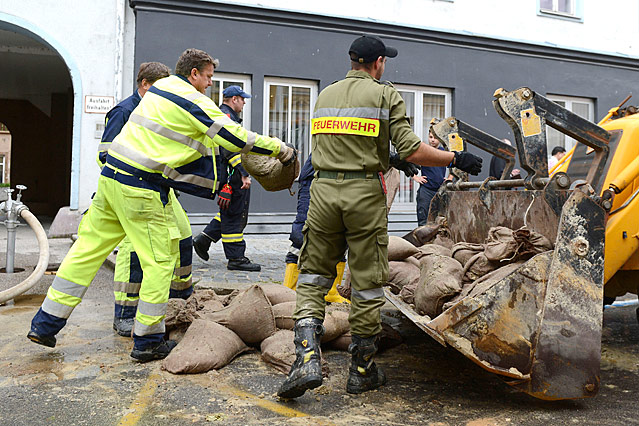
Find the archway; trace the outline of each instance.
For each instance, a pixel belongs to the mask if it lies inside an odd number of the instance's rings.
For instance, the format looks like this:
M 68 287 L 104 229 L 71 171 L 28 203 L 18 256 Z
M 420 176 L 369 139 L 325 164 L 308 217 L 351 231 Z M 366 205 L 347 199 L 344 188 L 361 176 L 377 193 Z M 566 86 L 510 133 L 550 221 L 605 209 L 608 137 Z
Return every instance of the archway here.
M 69 66 L 69 59 L 62 56 L 54 41 L 35 26 L 18 18 L 0 13 L 0 62 L 0 73 L 3 77 L 0 81 L 0 121 L 11 131 L 11 165 L 9 177 L 12 186 L 22 184 L 28 188 L 23 194 L 23 201 L 35 215 L 54 216 L 60 207 L 73 205 L 73 192 L 72 171 L 75 158 L 74 149 L 79 149 L 79 118 L 78 91 L 74 91 L 78 78 L 72 75 L 75 65 Z

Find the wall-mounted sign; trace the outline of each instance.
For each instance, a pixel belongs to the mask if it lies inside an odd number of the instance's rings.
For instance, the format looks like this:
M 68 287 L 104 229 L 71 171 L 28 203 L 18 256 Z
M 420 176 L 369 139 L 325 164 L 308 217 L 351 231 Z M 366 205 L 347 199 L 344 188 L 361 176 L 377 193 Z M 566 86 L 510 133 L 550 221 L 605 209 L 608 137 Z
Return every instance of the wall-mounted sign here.
M 114 104 L 114 96 L 103 96 L 85 95 L 85 113 L 99 113 L 106 114 L 109 110 L 113 108 Z

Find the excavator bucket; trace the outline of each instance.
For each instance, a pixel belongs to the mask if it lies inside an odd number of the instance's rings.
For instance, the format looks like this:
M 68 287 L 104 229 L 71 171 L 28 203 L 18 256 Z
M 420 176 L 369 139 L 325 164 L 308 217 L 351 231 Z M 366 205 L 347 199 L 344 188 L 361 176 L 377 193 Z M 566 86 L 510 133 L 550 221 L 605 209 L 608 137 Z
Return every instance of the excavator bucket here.
M 605 163 L 608 133 L 592 123 L 561 111 L 561 124 L 555 120 L 560 107 L 527 88 L 512 92 L 501 91 L 495 103 L 500 115 L 507 120 L 515 132 L 520 163 L 529 176 L 516 181 L 488 180 L 482 183 L 464 182 L 465 177 L 442 187 L 431 204 L 429 222 L 447 223 L 451 238 L 456 242 L 482 243 L 491 227 L 505 226 L 515 230 L 524 226 L 554 241 L 554 250 L 538 254 L 523 263 L 510 265 L 502 277 L 480 281 L 469 294 L 434 318 L 420 315 L 409 305 L 386 289 L 387 298 L 423 330 L 443 345 L 450 345 L 483 368 L 503 377 L 508 384 L 537 398 L 551 400 L 593 397 L 598 391 L 603 301 L 605 229 L 610 198 L 598 196 L 587 182 L 570 187 L 570 178 L 563 172 L 550 179 L 545 164 L 545 130 L 545 121 L 593 148 Z M 431 128 L 442 140 L 449 139 L 450 134 L 508 160 L 511 153 L 484 134 L 453 117 Z M 533 126 L 523 121 L 533 115 L 540 121 Z M 504 190 L 499 188 L 522 186 L 527 190 Z M 588 179 L 598 179 L 597 170 L 592 170 Z M 601 162 L 594 161 L 592 167 L 601 167 Z

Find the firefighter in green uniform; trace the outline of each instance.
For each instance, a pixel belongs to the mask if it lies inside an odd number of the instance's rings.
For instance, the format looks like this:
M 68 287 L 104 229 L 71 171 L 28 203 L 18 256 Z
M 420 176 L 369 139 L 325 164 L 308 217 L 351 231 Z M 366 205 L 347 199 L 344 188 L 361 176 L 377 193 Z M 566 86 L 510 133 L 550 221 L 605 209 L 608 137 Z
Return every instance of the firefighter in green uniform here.
M 279 397 L 294 398 L 301 396 L 307 390 L 321 385 L 320 345 L 325 309 L 324 297 L 331 287 L 336 275 L 336 267 L 348 245 L 348 262 L 351 272 L 351 308 L 349 317 L 352 339 L 349 349 L 352 357 L 346 392 L 358 393 L 377 388 L 385 383 L 385 376 L 373 361 L 381 328 L 380 309 L 385 302 L 382 286 L 388 281 L 387 246 L 388 242 L 385 186 L 381 174 L 391 166 L 401 169 L 409 162 L 425 166 L 454 166 L 475 175 L 481 171 L 481 158 L 469 153 L 441 151 L 421 142 L 411 129 L 402 97 L 390 84 L 380 82 L 387 57 L 395 57 L 398 50 L 386 46 L 377 36 L 365 35 L 355 40 L 350 47 L 351 70 L 344 79 L 326 87 L 317 98 L 312 121 L 312 162 L 316 172 L 312 185 L 308 217 L 303 231 L 304 242 L 300 252 L 296 308 L 294 312 L 296 359 L 287 378 L 278 391 Z M 394 158 L 390 155 L 389 140 L 398 152 Z
M 206 198 L 214 198 L 217 187 L 214 153 L 215 146 L 222 146 L 231 151 L 260 154 L 276 157 L 286 165 L 295 159 L 296 151 L 278 139 L 248 131 L 229 119 L 204 92 L 210 86 L 214 68 L 219 63 L 204 51 L 188 48 L 179 58 L 174 75 L 158 80 L 147 92 L 109 148 L 94 199 L 78 230 L 78 238 L 63 261 L 42 305 L 33 319 L 27 337 L 35 343 L 51 347 L 56 346 L 56 335 L 65 325 L 74 308 L 81 300 L 105 258 L 126 235 L 138 256 L 143 273 L 133 331 L 134 344 L 131 357 L 142 362 L 166 357 L 176 343 L 164 340 L 165 327 L 164 320 L 171 282 L 179 249 L 179 233 L 169 192 L 169 187 Z

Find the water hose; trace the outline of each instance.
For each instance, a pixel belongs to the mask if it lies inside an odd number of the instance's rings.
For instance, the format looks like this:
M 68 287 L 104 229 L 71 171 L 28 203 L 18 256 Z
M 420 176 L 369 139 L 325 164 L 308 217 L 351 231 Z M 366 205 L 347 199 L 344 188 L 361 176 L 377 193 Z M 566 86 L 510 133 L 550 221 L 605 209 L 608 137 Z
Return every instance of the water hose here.
M 44 274 L 48 265 L 50 255 L 48 241 L 46 233 L 38 220 L 27 208 L 20 210 L 20 215 L 27 223 L 35 233 L 38 243 L 40 253 L 37 265 L 31 274 L 22 282 L 4 291 L 0 292 L 0 304 L 10 300 L 24 293 L 33 287 L 40 279 Z

